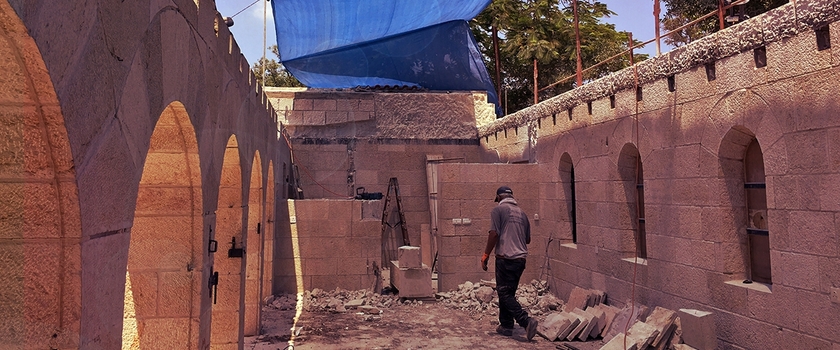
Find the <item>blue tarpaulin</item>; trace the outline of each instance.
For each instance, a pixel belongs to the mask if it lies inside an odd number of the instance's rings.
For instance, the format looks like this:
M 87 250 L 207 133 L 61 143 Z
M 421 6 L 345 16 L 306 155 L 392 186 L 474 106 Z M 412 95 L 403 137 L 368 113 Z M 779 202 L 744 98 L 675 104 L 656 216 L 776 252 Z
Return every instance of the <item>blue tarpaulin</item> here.
M 486 90 L 489 101 L 498 105 L 498 98 L 467 21 L 473 18 L 489 4 L 492 0 L 273 0 L 272 4 L 280 56 L 285 67 L 306 86 L 317 88 L 350 88 L 359 86 L 396 85 L 418 86 L 432 90 Z

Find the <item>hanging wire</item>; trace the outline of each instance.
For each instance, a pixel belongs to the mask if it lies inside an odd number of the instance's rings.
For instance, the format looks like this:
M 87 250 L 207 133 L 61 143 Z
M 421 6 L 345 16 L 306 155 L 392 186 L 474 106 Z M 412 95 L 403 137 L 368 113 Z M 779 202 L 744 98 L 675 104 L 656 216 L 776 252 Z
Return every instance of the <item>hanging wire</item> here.
M 233 15 L 229 17 L 232 18 L 243 12 L 254 5 L 261 0 L 255 0 L 255 1 L 241 10 Z

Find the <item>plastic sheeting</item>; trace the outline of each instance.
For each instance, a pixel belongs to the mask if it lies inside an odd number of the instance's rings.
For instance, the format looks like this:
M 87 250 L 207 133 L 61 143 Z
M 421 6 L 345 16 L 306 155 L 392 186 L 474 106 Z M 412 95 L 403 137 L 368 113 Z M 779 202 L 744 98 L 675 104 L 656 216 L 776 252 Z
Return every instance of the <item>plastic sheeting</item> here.
M 487 90 L 489 102 L 498 104 L 498 98 L 467 21 L 474 17 L 489 4 L 491 0 L 273 0 L 272 4 L 281 60 L 286 68 L 305 85 L 316 88 L 350 88 L 358 86 L 393 85 L 418 86 L 432 90 Z

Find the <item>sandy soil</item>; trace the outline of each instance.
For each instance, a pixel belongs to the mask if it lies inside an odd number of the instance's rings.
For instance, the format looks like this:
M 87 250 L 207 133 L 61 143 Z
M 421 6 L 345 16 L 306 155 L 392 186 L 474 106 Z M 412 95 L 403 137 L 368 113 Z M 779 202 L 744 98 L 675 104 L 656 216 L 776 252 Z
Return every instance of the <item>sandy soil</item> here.
M 345 313 L 319 312 L 303 312 L 295 330 L 298 334 L 291 342 L 290 349 L 554 349 L 559 344 L 567 344 L 582 350 L 599 349 L 604 343 L 600 340 L 581 342 L 550 342 L 538 335 L 530 342 L 525 339 L 525 330 L 517 325 L 513 337 L 505 337 L 494 332 L 498 322 L 496 316 L 450 309 L 439 303 L 427 303 L 420 305 L 401 304 L 384 309 L 380 315 L 370 315 L 349 311 Z M 290 345 L 292 323 L 295 314 L 293 310 L 283 311 L 267 307 L 263 313 L 263 336 L 246 338 L 245 349 L 264 350 L 286 349 Z

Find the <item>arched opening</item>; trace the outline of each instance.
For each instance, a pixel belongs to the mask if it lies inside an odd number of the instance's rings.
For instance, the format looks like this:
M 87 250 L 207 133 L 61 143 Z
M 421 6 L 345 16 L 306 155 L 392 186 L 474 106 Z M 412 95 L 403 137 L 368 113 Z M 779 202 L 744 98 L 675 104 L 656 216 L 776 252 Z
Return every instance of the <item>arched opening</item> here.
M 577 206 L 575 184 L 575 175 L 573 161 L 568 153 L 565 153 L 561 156 L 559 168 L 559 173 L 565 200 L 565 209 L 561 213 L 561 218 L 568 223 L 570 238 L 571 236 L 571 242 L 576 244 L 578 242 L 577 219 Z
M 139 186 L 129 248 L 125 295 L 122 349 L 181 348 L 196 348 L 198 344 L 198 326 L 202 270 L 202 222 L 201 181 L 197 141 L 194 129 L 182 104 L 174 102 L 164 109 L 153 131 Z
M 261 274 L 263 254 L 263 242 L 264 238 L 262 221 L 263 211 L 263 197 L 262 170 L 260 154 L 256 152 L 252 163 L 250 181 L 248 208 L 248 227 L 245 239 L 246 245 L 246 254 L 244 258 L 246 263 L 245 284 L 245 336 L 257 335 L 259 331 L 261 282 Z
M 241 166 L 237 139 L 235 135 L 231 135 L 226 146 L 222 168 L 216 215 L 215 239 L 218 243 L 218 251 L 214 255 L 214 272 L 218 272 L 218 284 L 215 288 L 212 310 L 211 336 L 211 348 L 220 348 L 237 347 L 241 339 L 244 302 L 241 292 L 244 286 L 243 263 L 243 215 Z
M 732 240 L 741 245 L 740 251 L 743 268 L 735 271 L 727 271 L 741 274 L 748 280 L 769 284 L 772 284 L 766 193 L 766 189 L 763 153 L 754 133 L 745 127 L 735 126 L 723 138 L 719 151 L 719 160 L 724 178 L 731 201 L 732 209 L 735 213 L 735 220 L 733 229 L 736 233 Z M 729 259 L 738 259 L 734 256 Z
M 647 258 L 645 219 L 644 200 L 644 180 L 643 169 L 640 155 L 638 149 L 633 145 L 629 143 L 623 147 L 619 156 L 618 165 L 618 169 L 624 186 L 633 233 L 633 246 L 634 256 L 643 259 Z
M 262 278 L 260 297 L 261 301 L 272 294 L 273 258 L 274 254 L 275 214 L 275 204 L 276 198 L 274 168 L 273 163 L 270 160 L 267 175 L 265 198 L 265 222 L 262 252 L 263 252 L 263 261 L 261 273 Z
M 5 18 L 0 30 L 0 108 L 0 216 L 0 341 L 0 348 L 22 349 L 79 348 L 81 304 L 81 265 L 80 241 L 81 233 L 80 212 L 75 168 L 64 118 L 50 77 L 36 45 L 18 16 L 8 5 L 0 6 L 0 17 Z

